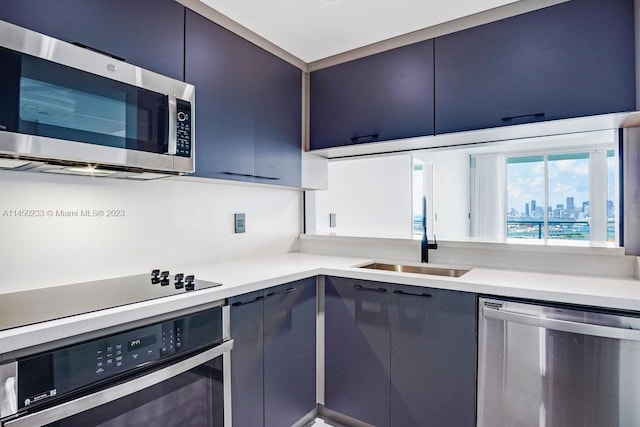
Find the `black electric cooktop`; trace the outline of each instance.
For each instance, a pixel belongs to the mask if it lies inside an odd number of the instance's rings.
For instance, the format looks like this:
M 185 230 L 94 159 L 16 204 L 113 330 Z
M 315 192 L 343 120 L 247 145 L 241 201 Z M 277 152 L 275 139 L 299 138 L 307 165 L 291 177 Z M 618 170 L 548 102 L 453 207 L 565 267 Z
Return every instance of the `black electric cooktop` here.
M 144 274 L 38 289 L 29 290 L 12 293 L 0 294 L 0 331 L 85 313 L 166 297 L 192 292 L 222 285 L 218 283 L 199 280 L 191 275 L 178 274 L 174 275 L 166 271 L 155 270 L 150 274 Z

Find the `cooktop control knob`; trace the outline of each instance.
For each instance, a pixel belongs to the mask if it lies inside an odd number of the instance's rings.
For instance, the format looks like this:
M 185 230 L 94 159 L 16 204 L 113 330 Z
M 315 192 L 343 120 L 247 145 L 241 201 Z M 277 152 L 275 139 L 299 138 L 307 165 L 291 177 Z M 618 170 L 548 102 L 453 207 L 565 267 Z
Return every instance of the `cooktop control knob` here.
M 170 284 L 170 280 L 169 275 L 170 277 L 170 272 L 168 271 L 163 271 L 161 274 L 161 279 L 160 284 L 163 286 L 167 286 Z
M 175 275 L 175 287 L 176 289 L 180 289 L 184 287 L 184 274 L 182 273 L 180 273 Z
M 185 284 L 185 288 L 188 292 L 189 291 L 195 290 L 195 282 L 194 284 L 195 279 L 194 275 L 187 275 L 185 279 L 186 283 Z
M 152 284 L 156 284 L 160 283 L 160 277 L 159 279 L 160 274 L 160 270 L 158 269 L 154 269 L 151 273 L 151 282 Z

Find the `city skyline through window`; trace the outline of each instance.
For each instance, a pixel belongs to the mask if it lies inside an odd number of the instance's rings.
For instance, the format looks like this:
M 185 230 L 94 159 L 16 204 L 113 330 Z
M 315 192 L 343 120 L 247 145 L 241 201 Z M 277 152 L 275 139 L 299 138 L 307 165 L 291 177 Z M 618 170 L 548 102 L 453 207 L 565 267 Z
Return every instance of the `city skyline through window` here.
M 592 240 L 602 240 L 615 241 L 615 159 L 613 149 L 601 154 L 586 152 L 513 157 L 507 159 L 507 238 L 537 239 Z M 606 171 L 602 178 L 606 178 L 606 183 L 597 183 L 596 188 L 592 189 L 590 183 L 594 182 L 593 169 Z M 592 210 L 592 206 L 599 208 L 596 213 Z M 602 232 L 593 234 L 599 228 Z

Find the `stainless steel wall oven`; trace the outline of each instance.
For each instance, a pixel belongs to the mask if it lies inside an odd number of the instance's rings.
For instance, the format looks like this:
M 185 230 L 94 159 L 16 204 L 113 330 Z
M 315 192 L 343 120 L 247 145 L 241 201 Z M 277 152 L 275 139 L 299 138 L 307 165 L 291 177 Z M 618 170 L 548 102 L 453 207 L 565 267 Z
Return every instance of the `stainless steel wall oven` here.
M 230 352 L 234 343 L 229 336 L 229 309 L 223 301 L 204 309 L 165 320 L 161 320 L 69 345 L 19 357 L 0 365 L 0 425 L 4 427 L 35 426 L 190 426 L 231 427 Z

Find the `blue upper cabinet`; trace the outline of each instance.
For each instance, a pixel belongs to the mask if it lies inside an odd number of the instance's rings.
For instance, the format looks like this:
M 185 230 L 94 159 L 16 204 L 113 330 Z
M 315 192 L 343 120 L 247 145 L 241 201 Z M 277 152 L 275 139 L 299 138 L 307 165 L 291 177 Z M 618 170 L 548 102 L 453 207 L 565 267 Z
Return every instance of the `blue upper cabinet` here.
M 192 11 L 187 10 L 186 21 L 186 37 L 185 80 L 196 87 L 196 176 L 224 179 L 247 180 L 253 175 L 254 161 L 254 94 L 253 71 L 254 58 L 253 45 L 249 42 Z
M 634 9 L 633 0 L 575 0 L 565 3 L 440 37 L 435 40 L 435 130 L 436 134 L 590 115 L 635 110 L 635 84 Z
M 187 10 L 186 29 L 185 80 L 196 86 L 196 176 L 212 178 L 266 183 L 280 185 L 301 186 L 301 151 L 302 71 L 192 11 Z
M 433 40 L 421 42 L 312 72 L 310 79 L 310 149 L 316 149 L 434 134 Z
M 302 71 L 294 66 L 256 46 L 254 51 L 255 85 L 255 124 L 254 169 L 255 181 L 280 185 L 301 186 L 302 114 Z
M 123 59 L 127 62 L 180 80 L 183 80 L 184 48 L 184 7 L 173 0 L 118 0 L 98 1 L 76 0 L 3 0 L 0 9 L 0 19 L 68 42 L 78 44 Z

